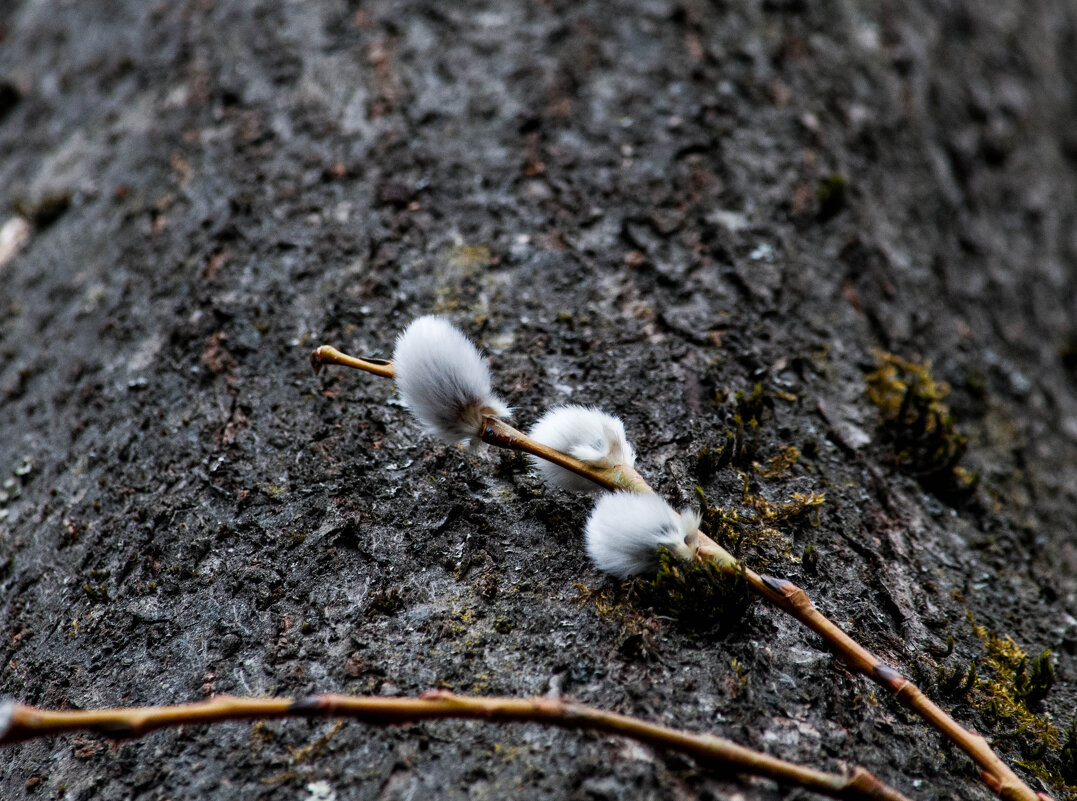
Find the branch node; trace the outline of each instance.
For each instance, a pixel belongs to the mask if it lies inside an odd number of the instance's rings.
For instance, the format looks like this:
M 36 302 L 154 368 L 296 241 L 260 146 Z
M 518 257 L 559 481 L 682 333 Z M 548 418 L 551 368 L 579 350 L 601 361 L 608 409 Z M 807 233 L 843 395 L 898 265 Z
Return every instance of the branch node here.
M 773 591 L 784 596 L 797 588 L 790 581 L 772 576 L 767 574 L 761 574 L 760 578 L 767 587 Z
M 420 694 L 419 699 L 425 701 L 451 700 L 455 698 L 455 696 L 451 691 L 443 689 L 429 689 Z
M 892 692 L 897 693 L 907 681 L 898 671 L 889 666 L 879 662 L 873 668 L 873 677 L 878 681 L 886 684 Z
M 295 700 L 287 707 L 287 713 L 291 715 L 307 717 L 318 717 L 322 715 L 325 708 L 322 697 L 315 695 L 308 695 Z

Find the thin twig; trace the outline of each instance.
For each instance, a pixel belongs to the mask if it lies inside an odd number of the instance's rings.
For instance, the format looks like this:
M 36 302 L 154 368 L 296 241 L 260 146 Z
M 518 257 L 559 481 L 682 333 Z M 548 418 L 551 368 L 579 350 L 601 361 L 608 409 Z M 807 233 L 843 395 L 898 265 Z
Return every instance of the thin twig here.
M 1032 791 L 993 751 L 984 737 L 963 727 L 925 695 L 916 685 L 855 641 L 816 608 L 802 589 L 787 580 L 759 574 L 746 567 L 743 574 L 753 590 L 821 636 L 849 667 L 892 693 L 897 700 L 924 720 L 968 755 L 979 767 L 984 781 L 1000 798 L 1015 801 L 1050 801 L 1049 795 Z
M 984 737 L 963 727 L 922 693 L 917 686 L 856 642 L 814 606 L 802 589 L 787 580 L 760 574 L 741 564 L 727 551 L 700 531 L 701 544 L 696 557 L 716 563 L 722 569 L 741 569 L 752 590 L 821 636 L 831 649 L 851 668 L 891 692 L 898 701 L 918 715 L 967 754 L 979 766 L 984 783 L 1004 801 L 1051 801 L 1047 794 L 1034 792 L 994 753 Z M 501 421 L 487 417 L 481 438 L 490 444 L 524 451 L 553 462 L 591 480 L 608 489 L 648 492 L 654 491 L 639 474 L 623 475 L 611 470 L 598 470 L 533 441 Z M 370 370 L 371 362 L 346 356 L 333 348 L 322 346 L 310 357 L 317 370 L 324 364 L 337 364 L 364 370 L 386 377 L 394 376 L 391 362 L 379 362 Z M 508 430 L 503 435 L 486 437 L 489 428 Z
M 497 447 L 530 454 L 548 461 L 593 481 L 610 490 L 626 490 L 649 493 L 654 491 L 634 468 L 622 464 L 611 468 L 594 468 L 578 459 L 542 444 L 493 415 L 484 415 L 482 429 L 478 434 L 480 440 Z M 332 346 L 322 345 L 312 352 L 310 358 L 313 371 L 318 374 L 325 365 L 332 364 L 362 370 L 385 378 L 395 378 L 393 362 L 384 360 L 356 358 L 343 353 Z
M 391 361 L 379 359 L 361 359 L 347 355 L 329 345 L 322 345 L 311 353 L 310 360 L 315 375 L 319 374 L 324 365 L 333 364 L 362 370 L 382 377 L 395 378 L 395 372 Z
M 609 468 L 595 468 L 569 455 L 545 445 L 537 441 L 498 418 L 487 414 L 484 418 L 480 439 L 489 444 L 530 454 L 562 467 L 591 480 L 610 490 L 628 490 L 639 493 L 653 493 L 653 489 L 632 466 L 619 465 Z
M 63 711 L 45 710 L 12 702 L 0 703 L 0 746 L 80 730 L 91 731 L 114 739 L 137 738 L 160 728 L 240 720 L 261 720 L 293 717 L 312 718 L 348 718 L 373 725 L 399 725 L 439 719 L 474 719 L 495 723 L 526 722 L 627 737 L 651 746 L 688 755 L 701 765 L 734 773 L 764 777 L 784 785 L 804 788 L 833 798 L 855 801 L 908 801 L 904 795 L 886 785 L 862 768 L 856 768 L 848 775 L 831 774 L 778 759 L 711 735 L 695 734 L 571 702 L 541 698 L 465 697 L 442 691 L 431 691 L 419 697 L 389 698 L 329 694 L 298 699 L 218 696 L 204 702 L 169 706 Z

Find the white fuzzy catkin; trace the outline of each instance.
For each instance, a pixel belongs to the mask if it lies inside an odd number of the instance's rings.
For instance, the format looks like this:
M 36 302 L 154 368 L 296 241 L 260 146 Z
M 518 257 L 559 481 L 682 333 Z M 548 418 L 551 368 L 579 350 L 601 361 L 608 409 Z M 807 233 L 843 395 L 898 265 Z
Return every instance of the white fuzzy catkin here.
M 572 456 L 592 467 L 603 469 L 621 465 L 633 467 L 636 453 L 627 440 L 622 420 L 596 409 L 575 405 L 552 408 L 529 431 L 531 438 L 547 446 Z M 566 490 L 588 492 L 597 491 L 601 488 L 592 481 L 537 457 L 529 457 L 536 472 L 548 483 Z
M 491 391 L 490 373 L 479 352 L 466 336 L 446 320 L 435 316 L 424 316 L 413 321 L 397 339 L 393 360 L 397 383 L 403 402 L 428 430 L 450 444 L 478 436 L 484 414 L 507 417 L 510 409 Z
M 697 547 L 700 516 L 688 508 L 679 514 L 657 495 L 617 492 L 605 495 L 597 502 L 586 524 L 585 537 L 587 553 L 598 568 L 618 578 L 655 571 L 658 566 L 658 548 L 663 545 L 680 558 L 691 559 Z

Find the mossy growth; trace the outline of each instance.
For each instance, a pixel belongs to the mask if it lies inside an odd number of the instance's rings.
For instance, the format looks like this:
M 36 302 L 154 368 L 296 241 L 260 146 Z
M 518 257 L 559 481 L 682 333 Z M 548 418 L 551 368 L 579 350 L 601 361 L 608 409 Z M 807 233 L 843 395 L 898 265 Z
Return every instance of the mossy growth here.
M 1077 785 L 1077 714 L 1071 721 L 1067 736 L 1059 754 L 1060 766 L 1060 774 L 1063 780 L 1069 785 Z
M 982 664 L 993 671 L 994 677 L 990 679 L 979 678 L 974 686 L 976 690 L 989 697 L 997 718 L 1011 718 L 1020 723 L 1040 727 L 1037 722 L 1027 719 L 1047 695 L 1055 681 L 1050 651 L 1045 651 L 1038 657 L 1032 659 L 1009 637 L 1000 637 L 983 626 L 976 625 L 970 618 L 974 633 L 985 645 L 986 652 Z M 1050 727 L 1053 732 L 1051 736 L 1057 740 L 1057 731 Z
M 1019 662 L 1015 677 L 1014 687 L 1016 696 L 1030 709 L 1035 709 L 1046 696 L 1053 685 L 1055 680 L 1050 651 L 1046 649 L 1040 656 L 1030 660 L 1026 657 Z
M 1048 751 L 1042 743 L 1036 754 L 1029 759 L 1015 760 L 1014 764 L 1036 776 L 1058 801 L 1077 801 L 1077 773 L 1074 769 L 1074 749 L 1077 744 L 1069 739 L 1069 735 L 1059 754 Z
M 967 438 L 957 430 L 954 418 L 942 400 L 950 393 L 950 386 L 931 377 L 931 363 L 918 363 L 878 350 L 875 354 L 877 366 L 865 377 L 868 399 L 879 409 L 879 425 L 895 465 L 901 470 L 915 477 L 924 488 L 952 504 L 968 497 L 976 487 L 979 476 L 957 465 L 967 449 Z
M 711 564 L 684 561 L 664 549 L 659 549 L 659 571 L 651 578 L 635 577 L 617 586 L 595 590 L 577 583 L 578 601 L 581 606 L 593 604 L 601 617 L 615 622 L 627 637 L 653 633 L 656 621 L 647 611 L 676 620 L 679 625 L 687 630 L 722 635 L 740 628 L 753 598 L 742 572 L 723 571 Z
M 807 493 L 793 492 L 788 501 L 780 503 L 773 503 L 768 501 L 760 495 L 745 492 L 742 501 L 743 505 L 755 511 L 760 522 L 770 524 L 790 521 L 804 516 L 814 528 L 819 525 L 818 511 L 820 506 L 825 502 L 825 494 L 816 492 Z
M 83 584 L 83 591 L 93 603 L 103 603 L 109 601 L 109 590 L 106 584 L 95 585 L 88 582 Z
M 960 680 L 961 693 L 1000 730 L 995 740 L 1014 744 L 1024 758 L 1015 762 L 1049 784 L 1060 797 L 1074 798 L 1077 787 L 1069 786 L 1077 777 L 1077 765 L 1072 760 L 1077 743 L 1077 734 L 1071 730 L 1064 744 L 1057 728 L 1047 717 L 1035 713 L 1039 703 L 1047 696 L 1055 680 L 1050 651 L 1044 651 L 1039 657 L 1031 658 L 1008 636 L 1002 637 L 983 626 L 977 625 L 970 615 L 969 620 L 975 634 L 984 644 L 985 652 L 977 667 L 976 662 Z
M 629 651 L 634 651 L 633 656 L 642 656 L 647 641 L 659 627 L 656 620 L 634 605 L 633 589 L 642 579 L 637 578 L 615 586 L 608 586 L 598 589 L 593 589 L 581 583 L 573 585 L 578 593 L 576 602 L 582 607 L 593 604 L 600 617 L 613 623 L 618 627 L 622 645 L 630 642 Z
M 739 389 L 730 405 L 726 419 L 727 428 L 721 445 L 717 448 L 705 448 L 697 453 L 697 472 L 704 480 L 728 465 L 743 467 L 750 467 L 756 453 L 758 441 L 758 433 L 765 408 L 765 398 L 762 385 L 757 382 L 749 394 Z
M 753 462 L 753 468 L 757 474 L 766 479 L 774 479 L 783 478 L 799 459 L 801 454 L 800 448 L 790 445 L 782 448 L 778 454 L 768 459 L 765 466 L 757 462 Z
M 976 664 L 974 659 L 968 670 L 964 671 L 959 667 L 949 670 L 944 666 L 940 665 L 937 669 L 935 680 L 939 690 L 940 697 L 945 699 L 954 700 L 964 697 L 976 678 Z
M 815 492 L 807 493 L 793 492 L 785 502 L 774 503 L 751 491 L 751 480 L 749 474 L 741 472 L 742 494 L 739 504 L 724 506 L 711 505 L 701 487 L 697 486 L 695 492 L 702 515 L 702 527 L 713 538 L 721 544 L 736 551 L 743 547 L 774 540 L 785 542 L 779 526 L 788 525 L 798 520 L 805 520 L 813 527 L 819 524 L 820 508 L 825 501 L 825 494 Z M 788 544 L 783 544 L 785 555 L 795 562 Z
M 709 563 L 687 562 L 678 558 L 663 548 L 659 552 L 660 568 L 652 580 L 636 582 L 630 590 L 634 600 L 653 609 L 660 614 L 675 618 L 683 627 L 694 630 L 724 634 L 740 627 L 753 597 L 742 571 L 723 571 Z

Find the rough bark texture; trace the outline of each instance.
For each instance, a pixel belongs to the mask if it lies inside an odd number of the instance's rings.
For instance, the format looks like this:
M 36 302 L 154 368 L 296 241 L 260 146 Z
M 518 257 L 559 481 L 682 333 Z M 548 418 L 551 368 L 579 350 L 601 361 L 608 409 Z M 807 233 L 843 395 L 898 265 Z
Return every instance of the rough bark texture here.
M 37 705 L 84 706 L 195 701 L 212 693 L 419 692 L 438 685 L 463 693 L 561 694 L 601 707 L 722 736 L 828 770 L 859 763 L 912 797 L 989 799 L 971 764 L 865 680 L 850 675 L 789 619 L 759 603 L 716 633 L 673 620 L 669 608 L 645 605 L 642 581 L 625 592 L 586 562 L 580 537 L 587 500 L 542 488 L 521 458 L 462 451 L 426 439 L 394 399 L 390 382 L 334 369 L 312 377 L 306 355 L 325 340 L 358 355 L 386 356 L 404 323 L 422 312 L 443 311 L 486 347 L 498 388 L 525 425 L 555 403 L 580 401 L 622 414 L 640 453 L 640 469 L 670 501 L 707 503 L 750 516 L 794 493 L 825 493 L 817 514 L 741 526 L 723 542 L 748 563 L 801 584 L 821 609 L 985 736 L 1034 787 L 1070 795 L 1061 753 L 1077 697 L 1077 11 L 1070 0 L 1008 2 L 507 3 L 7 1 L 0 10 L 0 203 L 35 223 L 18 254 L 0 261 L 0 692 Z M 767 782 L 741 783 L 615 740 L 537 728 L 425 723 L 405 730 L 285 722 L 164 732 L 114 748 L 92 736 L 18 745 L 0 759 L 0 797 L 150 799 L 360 798 L 786 798 Z M 954 390 L 944 400 L 969 443 L 958 465 L 981 477 L 968 491 L 947 463 L 930 474 L 902 459 L 902 431 L 880 427 L 865 376 L 875 367 L 874 348 L 931 365 Z M 1050 648 L 1057 681 L 1041 701 L 1029 695 L 1008 637 L 1033 658 Z M 721 457 L 741 391 L 763 397 L 740 403 L 759 425 L 730 464 Z M 781 476 L 765 465 L 788 445 L 800 459 Z

